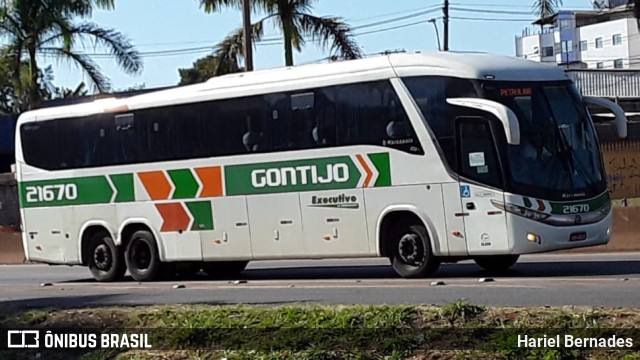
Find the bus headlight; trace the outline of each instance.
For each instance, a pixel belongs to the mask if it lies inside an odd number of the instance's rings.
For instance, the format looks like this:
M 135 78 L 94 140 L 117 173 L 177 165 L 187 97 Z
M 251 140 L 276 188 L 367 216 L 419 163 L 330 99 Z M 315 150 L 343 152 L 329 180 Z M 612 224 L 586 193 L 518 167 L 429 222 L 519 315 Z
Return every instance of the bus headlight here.
M 496 207 L 505 211 L 511 213 L 531 219 L 537 221 L 541 221 L 546 219 L 551 215 L 531 210 L 524 207 L 508 203 L 503 203 L 493 200 L 492 199 L 492 204 Z

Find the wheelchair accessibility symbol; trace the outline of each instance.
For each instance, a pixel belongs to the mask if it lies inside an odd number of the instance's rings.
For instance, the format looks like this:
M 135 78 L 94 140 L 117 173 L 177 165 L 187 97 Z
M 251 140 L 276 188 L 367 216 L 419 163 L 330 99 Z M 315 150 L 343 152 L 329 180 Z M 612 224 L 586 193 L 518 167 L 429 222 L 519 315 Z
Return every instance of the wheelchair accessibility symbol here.
M 460 186 L 461 196 L 463 198 L 469 198 L 471 197 L 471 193 L 470 186 L 466 185 L 462 185 Z

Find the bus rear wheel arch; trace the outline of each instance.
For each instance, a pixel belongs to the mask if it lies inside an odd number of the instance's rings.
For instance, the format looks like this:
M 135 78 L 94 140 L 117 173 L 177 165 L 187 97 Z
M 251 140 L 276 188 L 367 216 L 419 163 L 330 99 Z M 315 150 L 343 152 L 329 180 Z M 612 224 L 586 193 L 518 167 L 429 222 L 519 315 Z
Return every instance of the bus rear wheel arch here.
M 96 230 L 89 235 L 84 250 L 84 260 L 88 266 L 94 278 L 100 282 L 108 282 L 122 280 L 127 269 L 122 251 L 116 247 L 112 238 L 108 231 L 104 230 Z
M 429 276 L 435 273 L 440 266 L 441 260 L 433 254 L 429 235 L 424 224 L 415 214 L 408 212 L 400 212 L 387 215 L 383 222 L 381 227 L 382 241 L 382 255 L 389 258 L 395 272 L 400 276 L 406 278 L 420 278 Z
M 126 240 L 126 244 L 124 256 L 126 267 L 134 280 L 139 281 L 151 281 L 156 279 L 162 274 L 162 264 L 160 260 L 156 239 L 152 233 L 146 229 L 138 229 L 130 234 Z

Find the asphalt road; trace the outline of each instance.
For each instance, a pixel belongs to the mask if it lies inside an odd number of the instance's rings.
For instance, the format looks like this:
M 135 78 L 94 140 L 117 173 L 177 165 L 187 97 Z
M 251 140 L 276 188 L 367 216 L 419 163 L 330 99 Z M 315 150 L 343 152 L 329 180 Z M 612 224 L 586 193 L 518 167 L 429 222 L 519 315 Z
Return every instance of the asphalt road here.
M 502 306 L 559 306 L 568 305 L 618 307 L 640 307 L 640 253 L 618 254 L 540 255 L 523 256 L 508 274 L 496 277 L 490 282 L 479 282 L 480 278 L 489 276 L 473 263 L 443 264 L 433 279 L 403 279 L 397 277 L 385 259 L 290 261 L 252 262 L 239 279 L 246 281 L 236 284 L 233 279 L 223 280 L 208 280 L 202 277 L 163 282 L 139 283 L 129 278 L 123 282 L 106 284 L 93 281 L 87 268 L 78 267 L 35 265 L 18 265 L 0 266 L 0 312 L 11 312 L 28 308 L 55 307 L 61 308 L 106 305 L 178 304 L 185 303 L 230 304 L 443 304 L 458 299 L 466 299 L 475 304 Z M 444 285 L 432 286 L 433 281 L 443 281 Z M 179 283 L 185 288 L 173 288 Z

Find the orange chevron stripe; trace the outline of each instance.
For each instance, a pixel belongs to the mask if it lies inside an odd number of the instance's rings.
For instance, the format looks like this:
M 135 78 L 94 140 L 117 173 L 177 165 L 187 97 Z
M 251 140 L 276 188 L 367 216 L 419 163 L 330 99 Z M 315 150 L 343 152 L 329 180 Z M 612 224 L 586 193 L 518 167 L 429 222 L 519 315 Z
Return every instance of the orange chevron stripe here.
M 365 187 L 369 187 L 370 182 L 373 177 L 373 173 L 362 156 L 361 154 L 356 154 L 356 157 L 358 161 L 365 170 L 366 174 L 366 177 L 363 186 Z
M 168 199 L 172 189 L 172 185 L 171 184 L 166 177 L 163 171 L 153 171 L 151 172 L 146 172 L 138 173 L 138 175 L 148 193 L 152 200 L 161 200 Z
M 155 204 L 158 211 L 163 219 L 163 223 L 161 228 L 161 232 L 184 231 L 188 230 L 189 225 L 191 220 L 189 216 L 181 203 L 165 203 L 163 204 Z
M 218 197 L 223 195 L 222 176 L 222 170 L 220 166 L 216 167 L 196 168 L 195 170 L 201 182 L 203 187 L 200 197 Z

